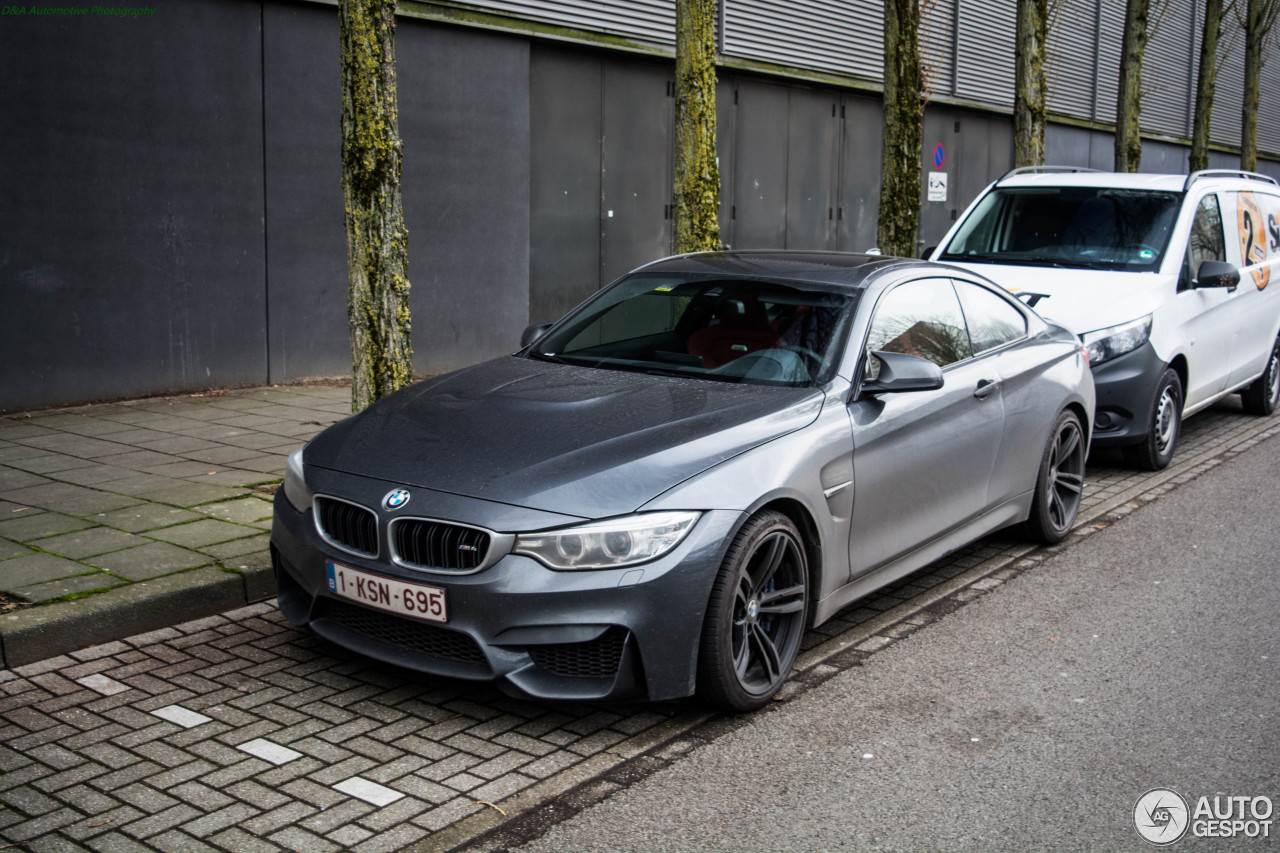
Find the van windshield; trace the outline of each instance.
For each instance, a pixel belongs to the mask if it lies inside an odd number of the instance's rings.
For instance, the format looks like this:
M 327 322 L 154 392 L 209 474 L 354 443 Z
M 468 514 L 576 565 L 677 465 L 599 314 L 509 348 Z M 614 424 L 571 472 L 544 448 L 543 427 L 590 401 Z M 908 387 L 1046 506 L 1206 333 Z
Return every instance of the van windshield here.
M 1180 194 L 1171 192 L 1087 187 L 1020 187 L 995 189 L 981 200 L 940 256 L 943 261 L 992 263 L 1128 271 L 1149 271 L 1157 269 L 1166 250 L 1181 200 Z

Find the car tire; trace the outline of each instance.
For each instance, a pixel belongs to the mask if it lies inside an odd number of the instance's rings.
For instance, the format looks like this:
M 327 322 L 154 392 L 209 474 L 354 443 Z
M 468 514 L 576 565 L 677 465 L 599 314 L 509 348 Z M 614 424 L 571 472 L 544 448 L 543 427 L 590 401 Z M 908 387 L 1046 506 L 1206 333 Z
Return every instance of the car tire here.
M 1142 470 L 1157 471 L 1168 466 L 1173 457 L 1180 434 L 1181 416 L 1183 400 L 1183 388 L 1177 373 L 1170 368 L 1166 368 L 1157 385 L 1151 410 L 1148 414 L 1146 435 L 1141 443 L 1122 448 L 1123 455 L 1127 463 Z
M 699 651 L 697 693 L 703 701 L 723 711 L 740 712 L 756 710 L 769 702 L 784 684 L 795 661 L 807 623 L 809 580 L 805 549 L 798 529 L 784 514 L 766 510 L 750 518 L 733 539 L 714 584 L 706 612 Z
M 1280 339 L 1277 339 L 1270 353 L 1266 368 L 1261 376 L 1241 392 L 1242 405 L 1245 412 L 1253 415 L 1266 416 L 1274 412 L 1280 399 Z
M 1045 544 L 1055 544 L 1066 538 L 1073 526 L 1081 503 L 1087 450 L 1085 435 L 1080 419 L 1074 412 L 1068 410 L 1061 413 L 1054 425 L 1042 456 L 1029 517 L 1023 528 L 1030 538 Z

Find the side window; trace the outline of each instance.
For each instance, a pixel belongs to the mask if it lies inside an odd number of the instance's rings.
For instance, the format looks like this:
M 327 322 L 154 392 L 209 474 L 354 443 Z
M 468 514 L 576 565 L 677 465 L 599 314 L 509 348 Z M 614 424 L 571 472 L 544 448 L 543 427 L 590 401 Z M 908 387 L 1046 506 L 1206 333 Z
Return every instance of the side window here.
M 1187 251 L 1179 284 L 1179 291 L 1188 289 L 1202 262 L 1206 260 L 1214 260 L 1227 261 L 1222 219 L 1218 200 L 1216 194 L 1209 194 L 1202 199 L 1197 208 L 1193 222 Z
M 962 306 L 970 337 L 973 353 L 977 355 L 1026 336 L 1026 319 L 1020 310 L 999 295 L 977 285 L 963 281 L 955 281 L 954 284 Z
M 897 286 L 882 297 L 878 305 L 868 333 L 866 348 L 867 353 L 879 350 L 923 357 L 943 367 L 971 356 L 972 352 L 962 312 L 950 279 L 922 279 Z

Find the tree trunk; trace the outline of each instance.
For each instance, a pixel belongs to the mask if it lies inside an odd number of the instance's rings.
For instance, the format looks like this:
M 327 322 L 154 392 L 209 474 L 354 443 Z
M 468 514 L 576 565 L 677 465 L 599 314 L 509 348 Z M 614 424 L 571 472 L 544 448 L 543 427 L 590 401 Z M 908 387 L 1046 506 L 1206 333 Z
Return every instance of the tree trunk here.
M 1189 160 L 1189 172 L 1208 169 L 1211 123 L 1218 67 L 1218 46 L 1221 35 L 1223 11 L 1222 0 L 1205 0 L 1205 20 L 1196 90 L 1193 121 L 1192 145 Z
M 1147 25 L 1150 0 L 1127 0 L 1116 111 L 1115 156 L 1115 172 L 1138 172 L 1141 160 L 1140 115 L 1142 89 L 1141 78 L 1142 64 L 1148 37 Z
M 906 257 L 915 257 L 915 242 L 919 219 L 923 100 L 919 40 L 920 9 L 917 0 L 887 0 L 884 4 L 884 131 L 877 239 L 881 252 Z
M 1046 104 L 1047 88 L 1045 70 L 1049 9 L 1049 0 L 1017 0 L 1017 40 L 1015 64 L 1014 148 L 1015 167 L 1045 165 Z
M 717 114 L 716 107 L 715 34 L 716 0 L 676 0 L 676 68 L 675 235 L 675 252 L 715 251 L 721 247 L 719 224 L 720 181 L 716 153 Z
M 342 163 L 349 278 L 348 307 L 352 353 L 352 410 L 357 411 L 412 381 L 407 240 L 400 189 L 402 145 L 398 132 L 394 43 L 396 0 L 339 0 L 342 89 Z

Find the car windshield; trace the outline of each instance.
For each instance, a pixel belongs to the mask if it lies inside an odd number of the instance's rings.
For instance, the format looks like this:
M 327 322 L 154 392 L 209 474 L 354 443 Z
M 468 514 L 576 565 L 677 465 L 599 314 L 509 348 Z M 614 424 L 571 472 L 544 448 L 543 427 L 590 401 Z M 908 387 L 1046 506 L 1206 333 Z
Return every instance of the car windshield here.
M 527 357 L 618 370 L 696 377 L 725 382 L 795 386 L 826 382 L 836 370 L 855 298 L 848 292 L 832 287 L 755 279 L 643 273 L 626 277 L 577 310 L 529 348 Z
M 939 259 L 945 261 L 993 263 L 1127 271 L 1151 271 L 1157 269 L 1166 249 L 1181 197 L 1172 192 L 1079 187 L 998 188 L 986 195 L 962 225 Z

